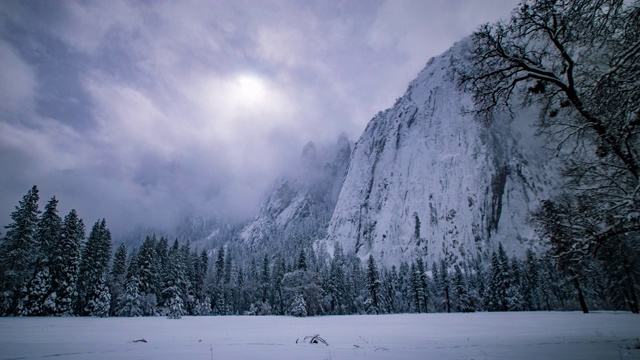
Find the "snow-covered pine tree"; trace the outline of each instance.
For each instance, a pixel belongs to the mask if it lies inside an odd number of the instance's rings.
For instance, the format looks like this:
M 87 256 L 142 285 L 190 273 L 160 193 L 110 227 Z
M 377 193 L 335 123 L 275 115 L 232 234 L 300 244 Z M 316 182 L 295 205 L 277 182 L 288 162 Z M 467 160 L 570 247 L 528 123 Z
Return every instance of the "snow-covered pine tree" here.
M 55 310 L 55 303 L 56 295 L 51 290 L 51 285 L 52 281 L 49 268 L 45 266 L 38 272 L 34 278 L 24 290 L 25 295 L 18 304 L 17 315 L 22 316 L 47 316 L 53 314 Z
M 324 314 L 323 304 L 324 294 L 324 290 L 322 286 L 322 279 L 318 273 L 311 271 L 304 271 L 299 269 L 285 274 L 283 277 L 282 283 L 285 301 L 290 304 L 295 300 L 295 296 L 298 294 L 302 295 L 305 300 L 307 314 L 311 316 Z
M 369 294 L 369 301 L 367 302 L 369 306 L 366 310 L 368 314 L 378 314 L 384 311 L 380 308 L 380 290 L 381 284 L 379 274 L 375 262 L 372 255 L 370 255 L 367 262 L 367 283 L 366 287 Z
M 55 251 L 59 246 L 62 227 L 62 219 L 58 214 L 57 207 L 58 201 L 54 195 L 46 205 L 43 213 L 38 222 L 35 238 L 39 248 L 38 257 L 39 257 L 37 266 L 51 266 L 55 256 Z M 57 273 L 54 269 L 51 273 Z
M 156 244 L 155 235 L 151 237 L 147 236 L 141 247 L 136 260 L 136 274 L 139 279 L 140 283 L 139 289 L 141 298 L 143 303 L 143 316 L 155 316 L 157 303 L 156 293 L 159 292 L 155 289 L 159 286 L 159 276 L 158 267 L 156 261 Z
M 224 247 L 221 246 L 218 251 L 216 260 L 215 265 L 216 283 L 222 283 L 224 282 L 225 274 L 225 252 Z
M 187 287 L 186 283 L 188 282 L 183 261 L 183 253 L 180 248 L 177 240 L 176 239 L 168 255 L 168 263 L 164 273 L 162 297 L 164 300 L 164 306 L 167 312 L 170 310 L 169 305 L 176 307 L 180 303 L 184 312 L 184 301 L 185 291 Z M 178 303 L 175 296 L 181 297 L 181 301 Z
M 467 286 L 467 282 L 464 274 L 457 263 L 454 267 L 454 275 L 452 285 L 452 301 L 455 312 L 468 312 L 471 308 L 469 295 Z
M 439 285 L 444 297 L 443 300 L 447 313 L 451 312 L 451 281 L 449 273 L 449 262 L 444 258 L 440 258 L 440 269 L 439 273 L 440 277 L 439 281 Z
M 14 315 L 19 301 L 23 295 L 21 289 L 26 289 L 28 282 L 32 279 L 37 252 L 37 246 L 35 235 L 40 210 L 38 210 L 39 192 L 36 186 L 33 186 L 22 199 L 11 214 L 12 223 L 6 226 L 7 231 L 0 246 L 0 315 Z
M 184 305 L 182 298 L 180 295 L 180 291 L 175 287 L 166 290 L 172 294 L 166 304 L 167 310 L 167 319 L 180 319 L 185 314 Z
M 198 299 L 194 307 L 193 315 L 202 316 L 204 316 L 211 315 L 212 311 L 211 304 L 211 299 L 209 296 L 205 296 L 201 299 Z
M 304 249 L 301 249 L 298 258 L 297 265 L 297 269 L 304 271 L 306 271 L 308 268 L 306 256 Z
M 202 250 L 199 255 L 194 252 L 192 256 L 193 256 L 192 261 L 194 265 L 194 275 L 193 286 L 197 304 L 201 304 L 206 295 L 205 292 L 205 281 L 207 276 L 208 270 L 208 255 L 206 250 Z
M 140 291 L 140 279 L 135 275 L 128 279 L 124 288 L 124 292 L 122 292 L 117 300 L 117 306 L 115 312 L 116 316 L 129 317 L 134 317 L 143 316 L 143 313 L 141 301 L 142 301 Z
M 276 256 L 272 279 L 272 283 L 273 301 L 272 305 L 274 314 L 284 315 L 286 311 L 286 304 L 284 303 L 283 294 L 282 281 L 283 277 L 286 272 L 286 264 L 283 256 L 278 254 Z
M 59 245 L 53 250 L 54 258 L 52 266 L 53 272 L 54 291 L 56 292 L 57 311 L 57 315 L 68 316 L 76 314 L 75 304 L 78 297 L 78 276 L 79 270 L 81 245 L 85 236 L 85 227 L 83 221 L 73 208 L 63 219 Z
M 307 315 L 307 305 L 305 300 L 302 294 L 298 293 L 299 294 L 296 294 L 294 299 L 290 307 L 289 314 L 298 317 L 306 317 Z
M 89 296 L 89 300 L 84 310 L 88 316 L 103 317 L 108 317 L 110 308 L 111 298 L 109 290 L 107 283 L 106 273 L 103 273 L 100 277 L 97 283 L 91 288 Z
M 509 265 L 509 276 L 510 280 L 508 286 L 506 294 L 507 298 L 507 307 L 509 311 L 519 311 L 523 310 L 523 303 L 521 291 L 521 281 L 520 283 L 521 273 L 518 259 L 514 257 L 511 261 Z
M 233 265 L 233 260 L 232 255 L 229 251 L 228 253 L 227 251 L 224 264 L 224 281 L 225 285 L 230 283 L 232 279 Z
M 528 249 L 523 264 L 524 270 L 522 274 L 522 281 L 521 285 L 523 300 L 523 308 L 527 311 L 540 310 L 543 308 L 542 303 L 542 298 L 540 292 L 540 274 L 539 263 L 531 249 Z
M 269 256 L 266 252 L 263 258 L 261 272 L 260 284 L 261 302 L 266 303 L 270 298 L 271 291 L 270 286 L 270 279 L 271 275 L 270 262 Z
M 500 266 L 496 252 L 492 252 L 489 273 L 489 280 L 487 285 L 487 289 L 484 300 L 486 309 L 489 311 L 504 311 L 503 303 L 505 298 L 504 289 L 501 288 L 503 272 Z
M 62 220 L 57 213 L 57 207 L 58 201 L 54 196 L 47 204 L 43 213 L 38 222 L 35 237 L 36 246 L 34 250 L 36 259 L 33 265 L 36 275 L 30 282 L 27 288 L 27 293 L 24 294 L 19 306 L 19 314 L 24 315 L 45 316 L 54 315 L 58 313 L 56 300 L 57 296 L 57 289 L 53 279 L 58 278 L 61 274 L 60 263 L 56 261 L 56 251 L 59 247 L 62 225 Z
M 180 247 L 180 261 L 182 265 L 185 276 L 181 285 L 181 291 L 185 312 L 185 314 L 191 314 L 195 303 L 195 296 L 193 284 L 195 277 L 195 269 L 191 254 L 190 244 L 189 240 Z
M 121 243 L 116 250 L 113 261 L 111 269 L 111 278 L 123 278 L 126 276 L 127 268 L 127 251 L 125 243 Z
M 473 310 L 484 310 L 483 303 L 483 298 L 486 291 L 487 276 L 486 274 L 485 263 L 480 255 L 478 255 L 473 257 L 468 265 L 467 282 L 469 289 L 470 302 Z
M 416 279 L 418 286 L 419 291 L 418 296 L 419 303 L 422 311 L 428 314 L 429 310 L 428 306 L 429 300 L 429 286 L 428 279 L 424 262 L 422 258 L 418 257 L 416 260 Z
M 382 283 L 384 289 L 383 293 L 384 293 L 385 302 L 388 308 L 387 311 L 390 313 L 398 313 L 398 309 L 397 305 L 402 301 L 399 301 L 399 291 L 398 293 L 399 281 L 396 266 L 392 264 L 392 267 L 388 270 L 385 269 Z
M 127 252 L 125 244 L 121 243 L 116 250 L 111 268 L 109 279 L 109 287 L 111 295 L 111 301 L 110 314 L 118 316 L 117 313 L 119 300 L 125 290 L 127 263 Z
M 344 270 L 343 268 L 344 262 L 341 246 L 340 248 L 339 243 L 334 251 L 334 256 L 331 262 L 329 273 L 329 278 L 327 282 L 327 291 L 329 298 L 329 311 L 334 314 L 345 314 L 346 310 L 346 306 L 348 293 L 346 288 Z
M 499 243 L 498 252 L 492 252 L 490 271 L 490 278 L 488 283 L 487 296 L 485 300 L 488 311 L 505 311 L 509 310 L 509 295 L 507 292 L 511 286 L 511 271 L 508 258 L 501 243 Z
M 80 264 L 79 283 L 79 297 L 78 306 L 80 307 L 79 312 L 84 315 L 89 315 L 88 307 L 89 303 L 93 301 L 93 306 L 101 305 L 102 299 L 94 298 L 97 296 L 105 297 L 101 289 L 96 288 L 97 284 L 104 282 L 103 287 L 107 290 L 106 278 L 106 274 L 110 259 L 111 253 L 111 234 L 106 225 L 106 221 L 103 219 L 96 222 L 92 228 L 91 232 L 83 250 Z M 107 313 L 109 308 L 109 304 L 107 304 Z
M 412 300 L 411 271 L 408 263 L 403 260 L 400 264 L 398 275 L 399 280 L 398 295 L 400 299 L 398 302 L 399 303 L 398 308 L 398 312 L 410 312 L 411 308 Z M 431 291 L 432 295 L 435 292 Z

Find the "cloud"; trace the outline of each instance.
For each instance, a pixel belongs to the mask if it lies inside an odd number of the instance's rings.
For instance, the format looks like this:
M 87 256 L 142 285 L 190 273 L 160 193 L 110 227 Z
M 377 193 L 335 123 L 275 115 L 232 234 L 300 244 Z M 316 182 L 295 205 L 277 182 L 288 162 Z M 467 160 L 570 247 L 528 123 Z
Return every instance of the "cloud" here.
M 0 109 L 4 114 L 5 118 L 8 114 L 15 115 L 20 112 L 29 111 L 33 104 L 36 85 L 36 81 L 34 71 L 23 61 L 10 44 L 0 40 L 0 72 Z
M 139 2 L 121 1 L 53 1 L 23 2 L 10 0 L 0 5 L 0 108 L 0 167 L 11 170 L 0 175 L 1 223 L 8 221 L 8 213 L 32 184 L 40 185 L 44 198 L 56 194 L 62 208 L 74 207 L 90 223 L 103 216 L 118 235 L 137 225 L 170 228 L 186 214 L 224 213 L 235 219 L 251 217 L 263 193 L 275 178 L 297 164 L 302 147 L 311 139 L 318 144 L 333 144 L 343 130 L 355 141 L 371 117 L 393 103 L 430 57 L 438 54 L 481 23 L 507 11 L 515 1 L 347 1 L 208 1 L 204 0 Z

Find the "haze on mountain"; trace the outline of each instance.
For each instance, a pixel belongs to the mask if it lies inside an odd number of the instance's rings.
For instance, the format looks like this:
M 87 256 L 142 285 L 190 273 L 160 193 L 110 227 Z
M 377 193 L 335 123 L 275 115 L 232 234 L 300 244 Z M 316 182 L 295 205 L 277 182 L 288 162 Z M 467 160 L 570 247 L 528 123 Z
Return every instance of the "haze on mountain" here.
M 43 199 L 58 196 L 62 213 L 74 207 L 88 223 L 106 217 L 116 239 L 138 227 L 170 231 L 185 218 L 219 216 L 234 220 L 253 218 L 262 198 L 273 182 L 298 164 L 301 149 L 310 140 L 320 147 L 333 145 L 342 131 L 354 142 L 375 113 L 390 106 L 428 59 L 439 53 L 484 22 L 508 16 L 516 0 L 468 1 L 395 1 L 341 2 L 186 1 L 176 2 L 88 1 L 46 1 L 28 2 L 11 0 L 0 3 L 0 144 L 0 224 L 8 224 L 10 212 L 27 189 L 38 184 Z

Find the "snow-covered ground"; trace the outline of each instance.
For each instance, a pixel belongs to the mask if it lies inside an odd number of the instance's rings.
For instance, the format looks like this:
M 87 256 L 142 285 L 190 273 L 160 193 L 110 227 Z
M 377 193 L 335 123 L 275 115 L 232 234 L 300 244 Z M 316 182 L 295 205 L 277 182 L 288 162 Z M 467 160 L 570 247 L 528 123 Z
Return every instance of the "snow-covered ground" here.
M 640 359 L 640 350 L 631 349 L 640 336 L 640 316 L 627 313 L 524 312 L 520 313 L 414 314 L 367 316 L 340 316 L 305 318 L 281 317 L 186 317 L 180 320 L 171 320 L 164 318 L 0 318 L 0 359 L 30 359 L 52 357 L 59 359 L 201 359 L 351 359 L 355 358 L 378 359 Z M 328 342 L 329 346 L 303 343 L 304 336 L 318 334 Z M 143 338 L 148 342 L 133 342 Z

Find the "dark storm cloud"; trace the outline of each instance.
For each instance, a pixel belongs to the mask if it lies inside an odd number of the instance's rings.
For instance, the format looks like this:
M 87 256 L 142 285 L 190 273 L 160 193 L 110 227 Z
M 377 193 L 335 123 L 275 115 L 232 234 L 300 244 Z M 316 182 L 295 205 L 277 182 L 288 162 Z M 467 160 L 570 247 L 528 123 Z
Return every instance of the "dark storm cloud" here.
M 442 52 L 481 23 L 507 16 L 515 1 L 276 1 L 153 1 L 42 1 L 24 2 L 15 0 L 0 3 L 0 165 L 0 223 L 7 223 L 9 213 L 32 184 L 40 185 L 43 200 L 55 194 L 64 213 L 74 206 L 89 224 L 104 216 L 117 235 L 139 225 L 169 229 L 186 214 L 226 214 L 235 219 L 251 216 L 264 189 L 291 164 L 297 164 L 303 145 L 311 139 L 320 144 L 333 144 L 342 130 L 354 141 L 373 114 L 391 105 L 430 57 Z

